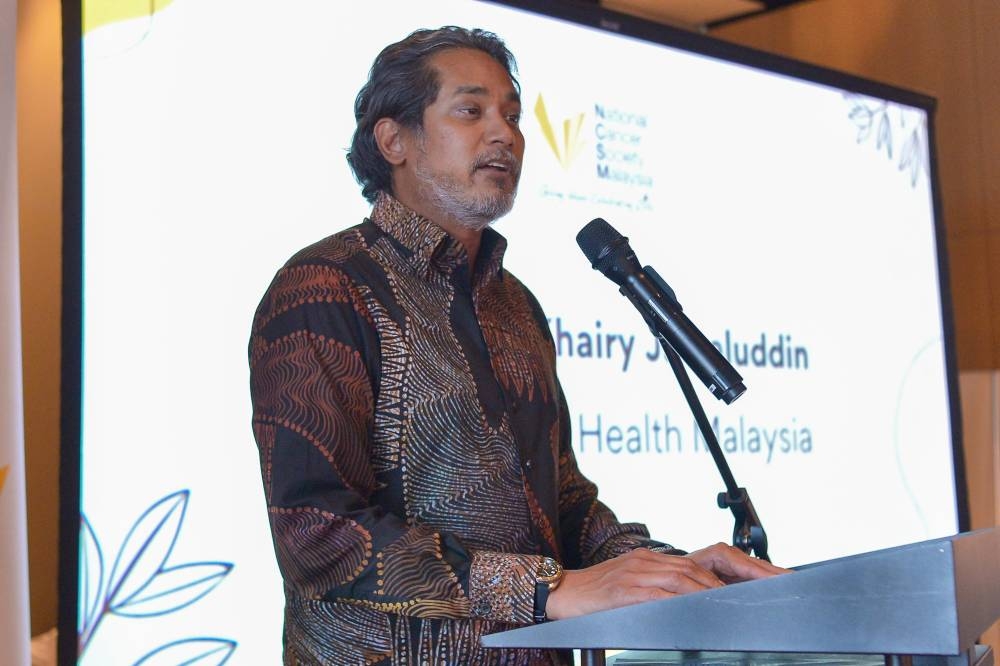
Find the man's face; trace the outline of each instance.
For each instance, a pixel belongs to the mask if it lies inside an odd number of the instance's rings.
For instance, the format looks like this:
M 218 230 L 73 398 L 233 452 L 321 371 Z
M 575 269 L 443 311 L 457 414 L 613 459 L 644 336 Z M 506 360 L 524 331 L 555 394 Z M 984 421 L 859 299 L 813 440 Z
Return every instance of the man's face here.
M 424 112 L 422 129 L 414 132 L 415 149 L 404 167 L 409 169 L 415 210 L 440 223 L 454 223 L 467 229 L 480 230 L 508 212 L 514 203 L 524 148 L 524 139 L 518 125 L 521 111 L 519 95 L 505 69 L 485 52 L 469 49 L 451 49 L 433 56 L 429 64 L 437 70 L 440 86 L 437 98 Z

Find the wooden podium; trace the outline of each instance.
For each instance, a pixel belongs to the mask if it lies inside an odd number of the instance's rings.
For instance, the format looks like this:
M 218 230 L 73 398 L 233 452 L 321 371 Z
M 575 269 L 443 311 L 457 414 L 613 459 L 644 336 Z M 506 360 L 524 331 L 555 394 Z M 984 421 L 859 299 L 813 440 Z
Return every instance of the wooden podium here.
M 604 649 L 683 651 L 688 655 L 682 662 L 670 661 L 615 660 L 619 663 L 700 663 L 693 653 L 782 653 L 786 657 L 774 663 L 789 663 L 786 653 L 841 655 L 875 655 L 886 663 L 961 666 L 985 666 L 994 663 L 991 649 L 976 645 L 977 637 L 1000 616 L 1000 528 L 993 528 L 799 567 L 795 573 L 508 631 L 483 637 L 485 647 L 575 648 L 583 650 L 584 664 L 604 665 Z M 766 659 L 724 663 L 768 663 Z

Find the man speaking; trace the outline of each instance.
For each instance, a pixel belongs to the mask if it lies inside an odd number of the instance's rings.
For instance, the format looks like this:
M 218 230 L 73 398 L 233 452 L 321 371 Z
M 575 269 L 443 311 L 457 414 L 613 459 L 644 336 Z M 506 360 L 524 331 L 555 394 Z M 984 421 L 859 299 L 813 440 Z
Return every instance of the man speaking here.
M 532 294 L 501 265 L 507 241 L 488 226 L 512 209 L 524 150 L 513 56 L 493 33 L 448 27 L 419 31 L 381 51 L 355 103 L 357 125 L 348 160 L 373 207 L 370 217 L 299 252 L 279 271 L 256 312 L 249 349 L 254 426 L 275 549 L 285 588 L 284 660 L 286 664 L 566 664 L 568 654 L 535 650 L 488 650 L 479 645 L 483 634 L 770 575 L 782 570 L 721 544 L 686 555 L 651 539 L 643 525 L 619 523 L 578 469 L 573 455 L 567 407 L 555 371 L 555 353 L 544 314 Z

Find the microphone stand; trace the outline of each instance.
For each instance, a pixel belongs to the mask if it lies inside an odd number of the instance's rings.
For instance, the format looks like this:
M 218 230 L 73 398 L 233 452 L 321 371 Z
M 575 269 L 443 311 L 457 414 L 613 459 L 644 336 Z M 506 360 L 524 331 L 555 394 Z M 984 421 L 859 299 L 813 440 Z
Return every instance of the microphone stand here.
M 770 562 L 766 534 L 746 489 L 737 485 L 723 452 L 709 422 L 680 357 L 664 336 L 659 333 L 654 321 L 647 313 L 645 307 L 640 307 L 626 290 L 622 289 L 622 293 L 633 302 L 642 314 L 651 331 L 659 341 L 669 362 L 726 487 L 726 491 L 718 493 L 717 502 L 720 509 L 730 508 L 734 516 L 733 545 L 748 554 L 752 554 L 761 559 Z

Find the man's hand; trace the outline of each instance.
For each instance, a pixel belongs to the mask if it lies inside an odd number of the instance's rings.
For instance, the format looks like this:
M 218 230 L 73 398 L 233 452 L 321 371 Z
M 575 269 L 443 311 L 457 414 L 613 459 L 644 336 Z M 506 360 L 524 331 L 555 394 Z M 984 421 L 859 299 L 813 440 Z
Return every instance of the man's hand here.
M 776 574 L 789 573 L 790 570 L 778 567 L 764 560 L 748 556 L 742 551 L 732 546 L 722 543 L 718 543 L 691 553 L 685 557 L 692 560 L 702 567 L 711 571 L 725 583 L 731 583 L 768 577 Z
M 562 619 L 604 610 L 723 586 L 728 583 L 767 577 L 789 571 L 762 560 L 750 557 L 736 548 L 720 543 L 683 556 L 667 555 L 644 549 L 638 549 L 585 569 L 567 570 L 561 583 L 551 594 L 546 605 L 546 613 L 550 619 Z

